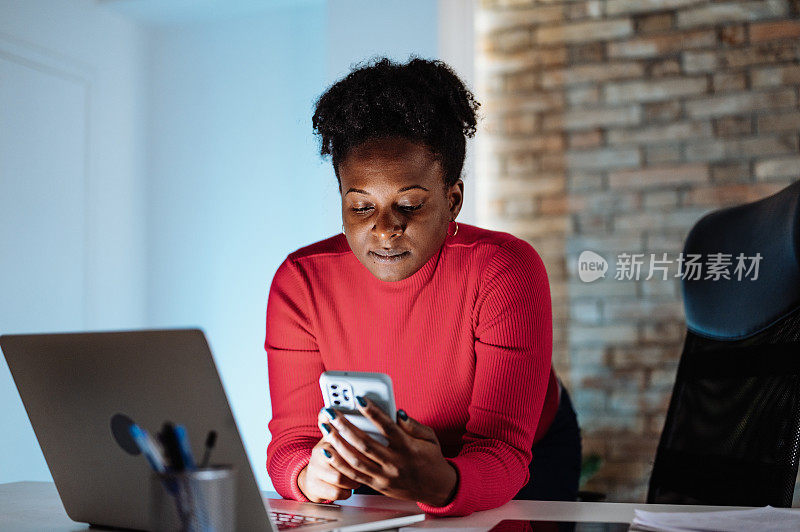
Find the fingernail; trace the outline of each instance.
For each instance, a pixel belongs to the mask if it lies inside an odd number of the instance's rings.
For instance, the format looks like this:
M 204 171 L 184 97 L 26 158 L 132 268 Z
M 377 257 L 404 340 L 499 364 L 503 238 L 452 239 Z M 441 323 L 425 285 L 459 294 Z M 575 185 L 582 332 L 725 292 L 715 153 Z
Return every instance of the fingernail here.
M 365 407 L 367 406 L 366 400 L 362 397 L 361 396 L 357 396 L 356 399 L 360 406 Z
M 403 421 L 407 421 L 408 420 L 408 416 L 406 412 L 402 409 L 399 409 L 397 413 L 398 417 Z
M 326 458 L 331 458 L 332 456 L 330 452 L 326 449 L 323 449 L 323 454 L 324 454 Z
M 332 431 L 331 430 L 330 428 L 327 424 L 323 423 L 322 422 L 321 426 L 327 435 L 328 434 Z
M 332 420 L 334 420 L 336 416 L 336 411 L 332 408 L 325 408 L 324 411 L 328 417 Z

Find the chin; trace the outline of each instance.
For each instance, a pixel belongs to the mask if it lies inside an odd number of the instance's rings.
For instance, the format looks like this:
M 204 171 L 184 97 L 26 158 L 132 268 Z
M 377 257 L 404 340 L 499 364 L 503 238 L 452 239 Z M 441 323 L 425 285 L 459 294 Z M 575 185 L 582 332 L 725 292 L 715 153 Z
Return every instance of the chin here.
M 373 264 L 364 264 L 370 272 L 377 278 L 382 281 L 394 282 L 402 280 L 410 276 L 414 270 L 409 270 L 409 268 L 390 265 Z
M 386 281 L 390 282 L 399 281 L 403 279 L 409 277 L 403 272 L 387 271 L 378 269 L 380 270 L 371 270 L 374 276 L 382 281 Z

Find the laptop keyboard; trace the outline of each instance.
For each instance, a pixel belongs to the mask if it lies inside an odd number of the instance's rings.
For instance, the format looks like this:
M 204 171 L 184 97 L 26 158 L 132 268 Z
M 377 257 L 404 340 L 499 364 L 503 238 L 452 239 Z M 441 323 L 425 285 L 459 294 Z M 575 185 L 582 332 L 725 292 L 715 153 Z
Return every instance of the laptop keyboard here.
M 280 512 L 271 511 L 270 514 L 279 531 L 280 530 L 286 530 L 308 525 L 313 525 L 335 521 L 337 519 L 332 519 Z

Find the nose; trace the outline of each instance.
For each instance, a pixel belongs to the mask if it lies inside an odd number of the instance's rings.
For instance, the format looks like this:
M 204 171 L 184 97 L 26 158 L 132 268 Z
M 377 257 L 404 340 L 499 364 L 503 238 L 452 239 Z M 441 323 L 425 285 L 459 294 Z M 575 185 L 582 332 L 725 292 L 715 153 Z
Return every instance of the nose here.
M 404 228 L 402 225 L 402 220 L 397 216 L 398 215 L 390 210 L 382 212 L 377 218 L 375 224 L 372 229 L 372 232 L 382 241 L 389 240 L 403 233 Z

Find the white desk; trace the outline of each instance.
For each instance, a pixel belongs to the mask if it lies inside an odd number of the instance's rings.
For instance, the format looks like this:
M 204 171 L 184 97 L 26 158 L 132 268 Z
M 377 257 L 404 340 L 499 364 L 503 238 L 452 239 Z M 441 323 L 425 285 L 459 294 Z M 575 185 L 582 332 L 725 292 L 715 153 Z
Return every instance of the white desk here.
M 631 522 L 634 509 L 645 509 L 653 511 L 694 511 L 736 509 L 731 507 L 688 506 L 680 505 L 653 505 L 628 503 L 550 502 L 542 501 L 512 501 L 500 508 L 477 513 L 461 518 L 428 518 L 413 528 L 489 529 L 504 519 L 535 519 L 555 521 L 586 521 Z M 89 530 L 88 525 L 71 521 L 64 510 L 53 483 L 45 482 L 19 482 L 0 484 L 0 530 L 11 532 L 38 532 L 44 530 L 59 532 Z M 341 504 L 417 510 L 416 504 L 375 495 L 356 495 Z M 273 492 L 264 492 L 266 497 L 273 498 L 279 497 Z

